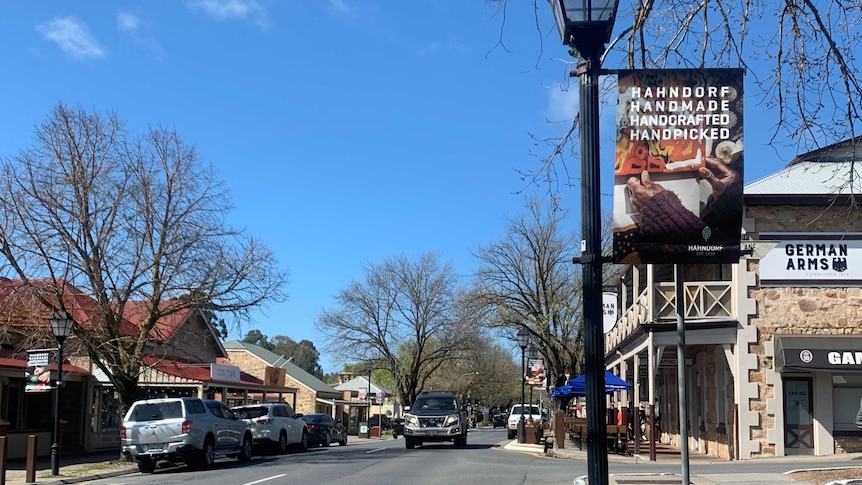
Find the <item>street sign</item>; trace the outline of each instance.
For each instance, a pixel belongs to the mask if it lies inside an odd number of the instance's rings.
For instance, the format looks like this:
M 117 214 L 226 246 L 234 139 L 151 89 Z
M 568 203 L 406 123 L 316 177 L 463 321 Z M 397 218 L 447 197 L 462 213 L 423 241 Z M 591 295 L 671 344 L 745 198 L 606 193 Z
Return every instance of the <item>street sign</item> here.
M 383 403 L 385 398 L 385 394 L 382 392 L 377 392 L 375 396 L 375 403 L 380 404 L 382 404 Z

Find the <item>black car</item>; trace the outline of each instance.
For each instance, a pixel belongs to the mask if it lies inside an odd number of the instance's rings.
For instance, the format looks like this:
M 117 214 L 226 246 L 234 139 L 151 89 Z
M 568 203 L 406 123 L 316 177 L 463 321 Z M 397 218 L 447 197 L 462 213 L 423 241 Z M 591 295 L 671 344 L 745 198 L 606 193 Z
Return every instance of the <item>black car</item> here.
M 319 413 L 304 414 L 301 418 L 307 423 L 308 433 L 308 446 L 330 446 L 332 442 L 337 442 L 343 446 L 347 444 L 347 429 L 341 422 L 336 420 L 327 414 Z
M 395 418 L 391 420 L 393 438 L 397 439 L 399 435 L 403 436 L 404 432 L 404 418 Z
M 502 427 L 506 427 L 506 416 L 502 414 L 497 414 L 493 416 L 492 422 L 493 424 L 493 428 Z

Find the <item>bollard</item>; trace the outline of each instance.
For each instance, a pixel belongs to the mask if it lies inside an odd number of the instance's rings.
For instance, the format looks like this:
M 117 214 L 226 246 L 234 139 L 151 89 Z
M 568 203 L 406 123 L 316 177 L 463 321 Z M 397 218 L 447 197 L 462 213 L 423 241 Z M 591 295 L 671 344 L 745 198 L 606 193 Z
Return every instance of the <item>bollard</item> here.
M 29 435 L 28 438 L 25 483 L 35 483 L 36 481 L 37 446 L 37 435 Z
M 7 459 L 7 440 L 6 436 L 0 436 L 0 485 L 5 485 L 6 481 Z

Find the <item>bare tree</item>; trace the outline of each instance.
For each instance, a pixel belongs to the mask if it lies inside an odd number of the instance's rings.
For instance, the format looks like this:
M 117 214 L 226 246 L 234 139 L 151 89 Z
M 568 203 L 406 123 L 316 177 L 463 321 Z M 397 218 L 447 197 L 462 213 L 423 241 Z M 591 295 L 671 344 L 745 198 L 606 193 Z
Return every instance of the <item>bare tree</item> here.
M 530 333 L 531 340 L 545 360 L 546 373 L 551 385 L 557 384 L 557 378 L 567 375 L 572 376 L 581 373 L 583 361 L 582 281 L 580 267 L 573 263 L 572 256 L 578 245 L 574 234 L 565 229 L 566 211 L 535 197 L 528 202 L 526 213 L 511 220 L 505 235 L 501 240 L 480 248 L 475 255 L 481 261 L 475 276 L 475 287 L 471 293 L 471 302 L 484 310 L 484 324 L 491 328 L 501 329 L 513 341 L 519 329 L 524 328 Z M 609 266 L 605 274 L 606 281 L 613 278 L 620 268 Z M 606 223 L 604 241 L 607 248 L 610 238 L 610 226 Z
M 746 97 L 754 100 L 758 109 L 769 111 L 775 121 L 771 128 L 770 144 L 778 153 L 785 148 L 792 149 L 794 155 L 847 139 L 857 139 L 862 116 L 858 100 L 862 98 L 859 58 L 854 55 L 862 38 L 862 0 L 802 0 L 760 1 L 754 0 L 670 1 L 639 0 L 620 4 L 614 31 L 618 37 L 611 39 L 605 54 L 605 68 L 677 68 L 744 67 L 758 89 L 746 93 Z M 544 140 L 550 147 L 549 153 L 539 157 L 542 162 L 539 167 L 523 172 L 528 180 L 545 183 L 558 180 L 558 174 L 570 175 L 565 161 L 577 158 L 577 119 L 571 129 L 558 140 Z M 541 46 L 539 55 L 550 50 L 553 56 L 563 57 L 565 52 L 553 25 L 553 17 L 546 0 L 532 0 L 540 44 L 550 37 L 551 49 Z M 860 180 L 849 177 L 844 193 L 860 193 Z M 484 0 L 490 5 L 505 13 L 507 7 L 513 0 Z M 566 80 L 571 66 L 566 65 L 563 71 Z
M 425 386 L 428 379 L 443 363 L 460 356 L 462 351 L 468 349 L 471 324 L 458 309 L 458 281 L 450 264 L 441 265 L 436 254 L 428 253 L 414 261 L 402 256 L 366 267 L 364 281 L 352 283 L 336 295 L 337 306 L 324 310 L 315 322 L 317 329 L 327 335 L 328 349 L 341 355 L 352 355 L 375 361 L 375 365 L 388 368 L 393 375 L 397 394 L 402 403 L 412 403 Z
M 248 319 L 250 311 L 268 301 L 282 299 L 287 273 L 278 267 L 272 251 L 240 229 L 229 226 L 224 219 L 231 207 L 230 197 L 212 171 L 173 129 L 151 128 L 141 136 L 131 136 L 115 114 L 92 113 L 58 103 L 46 121 L 35 128 L 35 145 L 18 155 L 2 160 L 2 187 L 4 195 L 0 204 L 0 249 L 5 260 L 3 270 L 38 291 L 43 306 L 64 310 L 78 296 L 67 293 L 78 291 L 96 301 L 93 320 L 75 328 L 75 336 L 95 364 L 109 377 L 125 407 L 139 395 L 137 383 L 152 331 L 160 319 L 186 309 L 201 309 L 214 324 L 217 314 L 231 315 L 237 325 Z

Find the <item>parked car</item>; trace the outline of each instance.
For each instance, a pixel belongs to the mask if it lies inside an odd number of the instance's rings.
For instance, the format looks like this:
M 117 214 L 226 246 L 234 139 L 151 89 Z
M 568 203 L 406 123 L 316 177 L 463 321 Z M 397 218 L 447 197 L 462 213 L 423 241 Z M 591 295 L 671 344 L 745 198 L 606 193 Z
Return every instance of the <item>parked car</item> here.
M 219 401 L 186 397 L 143 400 L 134 402 L 125 416 L 121 430 L 122 454 L 133 457 L 142 473 L 152 473 L 160 460 L 172 463 L 183 462 L 189 465 L 203 467 L 211 467 L 216 455 L 235 457 L 240 461 L 248 461 L 252 454 L 253 435 L 247 424 L 228 409 L 226 405 Z
M 514 404 L 509 413 L 507 423 L 507 435 L 508 439 L 514 439 L 517 435 L 518 424 L 521 418 L 521 404 Z M 542 423 L 546 415 L 546 411 L 535 404 L 525 404 L 522 412 L 526 423 L 532 420 L 537 423 Z
M 395 418 L 391 420 L 393 438 L 397 439 L 399 435 L 404 435 L 404 418 Z
M 493 428 L 502 427 L 506 427 L 506 416 L 502 414 L 497 414 L 493 416 L 492 420 Z
M 382 430 L 391 429 L 391 419 L 384 415 L 378 414 L 374 414 L 368 422 L 368 426 L 371 427 L 376 426 L 380 426 Z
M 301 416 L 301 419 L 306 422 L 308 430 L 308 444 L 329 447 L 334 440 L 343 446 L 347 444 L 347 429 L 341 422 L 336 420 L 327 414 L 321 413 L 312 413 Z
M 284 403 L 266 403 L 234 407 L 232 411 L 248 424 L 252 432 L 255 444 L 275 449 L 280 454 L 286 453 L 290 447 L 295 447 L 301 450 L 306 450 L 308 443 L 308 432 L 306 422 L 301 419 L 301 414 L 297 415 L 291 406 Z

